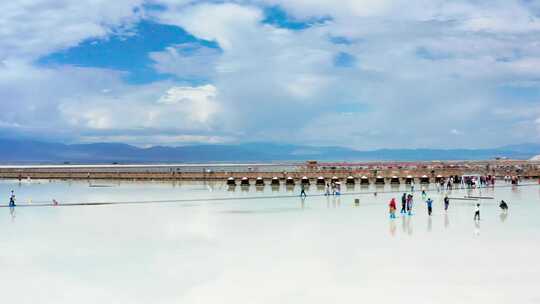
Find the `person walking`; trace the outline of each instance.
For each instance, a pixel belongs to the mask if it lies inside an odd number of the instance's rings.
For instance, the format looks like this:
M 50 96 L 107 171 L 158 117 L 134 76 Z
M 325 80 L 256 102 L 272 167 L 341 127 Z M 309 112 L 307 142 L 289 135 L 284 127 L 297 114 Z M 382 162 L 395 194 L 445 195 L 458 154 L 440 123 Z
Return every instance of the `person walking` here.
M 300 197 L 305 197 L 303 198 L 307 197 L 307 195 L 305 191 L 305 186 L 302 182 L 301 186 L 301 190 Z
M 444 200 L 444 205 L 445 211 L 447 211 L 449 206 L 450 200 L 447 195 L 445 195 Z
M 478 203 L 477 205 L 476 203 L 474 218 L 475 221 L 480 221 L 480 204 Z
M 413 199 L 413 195 L 411 194 L 409 194 L 407 198 L 407 212 L 409 216 L 412 215 Z
M 405 214 L 406 212 L 406 207 L 407 197 L 406 193 L 403 193 L 403 194 L 401 198 L 401 208 L 400 212 L 401 214 Z
M 431 216 L 432 214 L 432 206 L 433 200 L 432 202 L 431 198 L 428 198 L 426 202 L 427 206 L 428 214 L 428 216 Z

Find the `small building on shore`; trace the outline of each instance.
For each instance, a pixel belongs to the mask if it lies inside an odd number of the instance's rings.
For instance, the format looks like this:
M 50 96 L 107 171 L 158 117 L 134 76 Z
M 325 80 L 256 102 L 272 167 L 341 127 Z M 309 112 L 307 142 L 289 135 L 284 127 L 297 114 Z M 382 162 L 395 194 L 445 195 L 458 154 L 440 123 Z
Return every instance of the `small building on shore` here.
M 369 185 L 369 178 L 366 176 L 361 176 L 360 180 L 360 184 L 363 185 Z

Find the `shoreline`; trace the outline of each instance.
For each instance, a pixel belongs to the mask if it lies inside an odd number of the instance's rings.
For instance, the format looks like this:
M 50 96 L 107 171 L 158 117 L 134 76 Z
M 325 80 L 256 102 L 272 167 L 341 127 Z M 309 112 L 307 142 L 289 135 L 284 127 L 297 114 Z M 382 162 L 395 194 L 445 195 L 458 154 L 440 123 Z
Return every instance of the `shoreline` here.
M 217 163 L 201 164 L 160 164 L 62 165 L 8 165 L 0 166 L 0 179 L 98 180 L 164 180 L 168 181 L 181 180 L 203 181 L 220 180 L 233 184 L 252 185 L 262 185 L 272 183 L 297 184 L 295 183 L 314 184 L 334 180 L 355 184 L 356 183 L 393 183 L 398 184 L 402 183 L 419 182 L 430 183 L 453 176 L 461 176 L 469 174 L 490 175 L 500 179 L 506 176 L 517 176 L 521 178 L 540 178 L 540 162 L 517 160 L 486 160 L 484 161 L 439 161 L 417 162 L 364 162 L 360 163 L 336 162 L 328 163 L 324 162 L 310 161 L 303 163 L 233 163 L 221 164 Z

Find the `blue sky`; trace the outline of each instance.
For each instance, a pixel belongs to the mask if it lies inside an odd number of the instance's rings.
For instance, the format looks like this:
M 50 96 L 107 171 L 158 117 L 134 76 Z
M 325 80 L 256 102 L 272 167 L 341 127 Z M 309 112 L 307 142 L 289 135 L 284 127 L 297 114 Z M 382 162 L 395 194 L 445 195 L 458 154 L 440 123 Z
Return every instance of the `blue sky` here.
M 143 84 L 162 80 L 167 78 L 177 80 L 174 75 L 160 74 L 152 67 L 152 61 L 148 53 L 162 51 L 167 47 L 172 45 L 189 43 L 219 49 L 219 46 L 211 41 L 200 40 L 186 32 L 182 28 L 174 26 L 161 24 L 148 20 L 142 19 L 125 32 L 103 38 L 90 38 L 83 41 L 76 46 L 52 53 L 38 59 L 36 63 L 42 66 L 72 65 L 83 67 L 91 67 L 120 70 L 127 72 L 124 79 L 130 84 Z M 194 83 L 204 79 L 193 79 Z M 185 53 L 189 55 L 189 50 Z
M 86 2 L 63 0 L 61 5 L 55 1 L 37 0 L 0 4 L 0 24 L 4 30 L 0 33 L 0 99 L 7 110 L 0 113 L 0 136 L 30 138 L 71 143 L 88 142 L 123 142 L 141 146 L 210 143 L 272 142 L 346 146 L 361 149 L 407 147 L 490 147 L 527 142 L 540 142 L 540 5 L 533 1 L 515 0 L 474 1 L 330 0 L 306 1 L 263 0 L 249 1 L 130 0 Z

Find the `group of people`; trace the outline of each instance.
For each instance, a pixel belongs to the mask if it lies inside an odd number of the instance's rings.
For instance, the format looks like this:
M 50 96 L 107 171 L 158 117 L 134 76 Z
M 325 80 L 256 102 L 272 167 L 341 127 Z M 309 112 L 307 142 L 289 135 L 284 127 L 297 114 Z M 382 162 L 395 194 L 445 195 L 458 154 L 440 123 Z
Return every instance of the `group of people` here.
M 508 175 L 504 177 L 504 181 L 507 183 L 511 183 L 513 185 L 518 185 L 520 181 L 520 177 L 518 176 L 508 176 Z
M 326 196 L 331 195 L 340 195 L 341 191 L 341 183 L 332 181 L 331 183 L 327 183 L 326 185 L 325 194 Z
M 494 186 L 496 180 L 495 176 L 489 175 L 482 175 L 480 176 L 465 176 L 461 177 L 457 176 L 451 176 L 445 179 L 441 178 L 439 180 L 439 190 L 451 190 L 457 188 L 465 188 L 472 189 L 477 187 L 481 187 Z M 504 181 L 507 181 L 506 176 Z
M 340 195 L 341 193 L 341 184 L 338 182 L 334 182 L 332 181 L 331 183 L 327 183 L 326 186 L 325 192 L 325 196 L 334 195 Z M 303 198 L 307 197 L 306 188 L 304 184 L 301 184 L 301 186 L 300 197 Z
M 411 194 L 403 193 L 402 197 L 401 198 L 401 208 L 400 213 L 403 214 L 412 215 L 413 203 L 414 203 L 413 198 L 413 194 Z M 389 208 L 390 218 L 396 218 L 397 206 L 396 199 L 392 198 L 389 204 Z
M 401 208 L 400 213 L 404 215 L 412 215 L 413 201 L 413 194 L 402 193 L 401 202 Z M 422 190 L 422 198 L 425 202 L 427 207 L 428 216 L 431 216 L 433 212 L 433 201 L 429 196 L 428 198 L 425 190 Z M 396 198 L 392 198 L 389 203 L 389 213 L 391 220 L 396 218 L 397 207 Z M 474 221 L 480 221 L 480 205 L 478 202 L 475 206 Z M 502 199 L 499 206 L 505 215 L 508 211 L 508 204 Z M 450 199 L 446 194 L 443 200 L 445 213 L 447 212 L 450 204 Z

